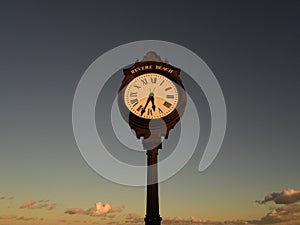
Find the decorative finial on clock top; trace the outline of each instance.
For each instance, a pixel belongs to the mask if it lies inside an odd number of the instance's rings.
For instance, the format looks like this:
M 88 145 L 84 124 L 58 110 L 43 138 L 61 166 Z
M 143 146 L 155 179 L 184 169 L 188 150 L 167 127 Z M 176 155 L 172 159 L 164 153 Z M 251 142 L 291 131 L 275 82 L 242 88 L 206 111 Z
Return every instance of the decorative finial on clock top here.
M 149 51 L 149 53 L 148 51 L 144 57 L 143 57 L 142 61 L 149 61 L 158 62 L 162 62 L 161 58 L 160 57 L 157 53 L 153 51 Z

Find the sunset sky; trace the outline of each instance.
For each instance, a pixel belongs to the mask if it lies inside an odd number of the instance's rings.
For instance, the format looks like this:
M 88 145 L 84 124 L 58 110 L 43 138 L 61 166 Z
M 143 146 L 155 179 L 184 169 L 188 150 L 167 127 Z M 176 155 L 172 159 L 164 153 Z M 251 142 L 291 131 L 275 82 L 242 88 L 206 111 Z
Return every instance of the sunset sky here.
M 76 86 L 86 70 L 99 56 L 113 48 L 129 42 L 141 40 L 163 40 L 179 44 L 191 50 L 201 57 L 215 74 L 224 94 L 227 110 L 227 128 L 225 138 L 219 154 L 211 166 L 201 174 L 197 169 L 210 128 L 209 111 L 203 93 L 195 87 L 187 74 L 183 72 L 181 76 L 186 89 L 197 96 L 200 106 L 201 133 L 202 143 L 186 166 L 174 176 L 160 184 L 160 212 L 164 224 L 200 224 L 223 225 L 227 220 L 235 224 L 264 224 L 295 225 L 300 223 L 300 182 L 299 178 L 300 164 L 300 106 L 299 102 L 300 90 L 300 49 L 299 45 L 300 5 L 298 1 L 204 1 L 129 1 L 105 1 L 16 1 L 2 0 L 0 6 L 0 225 L 16 225 L 31 224 L 44 225 L 101 224 L 143 224 L 145 213 L 145 187 L 132 187 L 114 183 L 104 178 L 91 169 L 82 156 L 76 144 L 72 127 L 72 104 Z M 116 91 L 123 78 L 120 67 L 109 89 Z M 102 115 L 104 105 L 96 107 L 96 122 Z M 112 152 L 120 159 L 125 155 L 111 145 Z M 173 142 L 178 131 L 174 130 L 165 146 Z M 109 106 L 110 100 L 104 96 L 104 101 Z M 170 153 L 161 151 L 161 157 Z M 143 55 L 136 56 L 140 61 Z

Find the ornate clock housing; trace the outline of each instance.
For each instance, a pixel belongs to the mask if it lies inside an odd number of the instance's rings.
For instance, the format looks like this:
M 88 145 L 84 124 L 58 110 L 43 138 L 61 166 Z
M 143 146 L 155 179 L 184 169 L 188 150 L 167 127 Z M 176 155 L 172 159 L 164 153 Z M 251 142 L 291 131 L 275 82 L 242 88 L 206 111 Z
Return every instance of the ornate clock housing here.
M 186 94 L 179 75 L 181 70 L 166 63 L 150 61 L 144 61 L 142 62 L 138 62 L 129 68 L 123 70 L 125 76 L 120 87 L 118 97 L 119 108 L 122 116 L 129 124 L 135 132 L 138 139 L 142 136 L 146 139 L 154 134 L 158 137 L 164 136 L 168 138 L 169 130 L 173 128 L 180 119 L 184 111 L 186 103 Z M 151 121 L 151 129 L 148 127 Z

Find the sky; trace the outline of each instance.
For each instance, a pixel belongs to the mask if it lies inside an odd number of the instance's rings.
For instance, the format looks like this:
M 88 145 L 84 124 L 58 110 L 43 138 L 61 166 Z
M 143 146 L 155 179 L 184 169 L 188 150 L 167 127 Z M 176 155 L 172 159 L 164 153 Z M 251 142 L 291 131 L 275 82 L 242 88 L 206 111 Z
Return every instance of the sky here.
M 160 213 L 165 224 L 224 224 L 227 220 L 234 224 L 299 224 L 300 204 L 299 162 L 300 154 L 300 110 L 299 45 L 300 5 L 298 1 L 146 1 L 0 1 L 0 205 L 0 225 L 46 224 L 142 224 L 145 213 L 145 187 L 131 187 L 111 182 L 95 172 L 82 157 L 75 140 L 72 127 L 72 106 L 74 94 L 80 79 L 89 66 L 100 56 L 111 49 L 126 43 L 141 40 L 163 40 L 181 45 L 193 51 L 210 67 L 222 88 L 227 110 L 227 128 L 223 144 L 217 157 L 208 169 L 200 173 L 198 166 L 210 128 L 209 110 L 202 92 L 183 71 L 182 78 L 185 87 L 194 95 L 199 95 L 198 101 L 201 124 L 201 143 L 189 162 L 174 176 L 160 184 Z M 107 87 L 115 91 L 124 77 L 119 69 Z M 129 160 L 121 150 L 111 145 L 112 154 L 119 159 Z M 101 133 L 100 119 L 107 111 L 96 105 L 96 120 Z M 165 146 L 172 146 L 179 132 L 176 128 Z M 104 106 L 110 106 L 111 96 L 103 96 Z M 162 150 L 160 156 L 164 157 L 168 152 Z

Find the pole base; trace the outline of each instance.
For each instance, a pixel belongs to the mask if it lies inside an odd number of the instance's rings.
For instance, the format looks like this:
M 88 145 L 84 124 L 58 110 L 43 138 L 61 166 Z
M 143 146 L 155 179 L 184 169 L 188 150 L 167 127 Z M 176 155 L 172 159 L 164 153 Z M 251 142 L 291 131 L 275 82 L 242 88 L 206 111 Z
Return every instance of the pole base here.
M 161 219 L 160 215 L 154 216 L 151 215 L 151 216 L 146 215 L 145 219 L 144 217 L 145 225 L 160 225 L 161 223 L 162 217 Z

